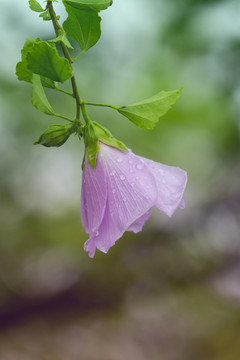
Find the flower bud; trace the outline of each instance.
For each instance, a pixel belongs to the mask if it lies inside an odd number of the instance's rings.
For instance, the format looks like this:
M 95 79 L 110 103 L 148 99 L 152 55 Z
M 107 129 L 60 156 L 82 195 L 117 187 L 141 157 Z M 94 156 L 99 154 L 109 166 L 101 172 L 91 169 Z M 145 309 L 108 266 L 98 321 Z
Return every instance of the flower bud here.
M 59 147 L 64 144 L 72 132 L 70 127 L 69 126 L 61 125 L 53 125 L 49 127 L 48 127 L 44 133 L 40 136 L 38 140 L 33 143 L 34 145 L 39 144 L 43 145 L 47 147 Z

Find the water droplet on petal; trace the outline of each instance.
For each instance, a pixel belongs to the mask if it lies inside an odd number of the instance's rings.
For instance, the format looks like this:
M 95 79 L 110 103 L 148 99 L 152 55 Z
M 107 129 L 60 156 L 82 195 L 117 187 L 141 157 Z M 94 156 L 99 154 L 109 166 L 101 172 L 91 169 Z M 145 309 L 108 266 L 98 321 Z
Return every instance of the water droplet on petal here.
M 123 197 L 123 201 L 126 202 L 127 201 L 126 197 Z
M 133 183 L 131 183 L 131 185 L 133 188 L 135 184 Z
M 137 168 L 138 170 L 142 170 L 143 168 L 143 166 L 140 162 L 138 165 L 137 163 Z
M 116 173 L 115 169 L 114 171 L 113 169 L 110 174 L 112 176 L 114 176 Z
M 114 190 L 113 188 L 112 193 L 115 194 L 116 192 L 115 188 Z
M 165 178 L 164 180 L 163 178 L 162 183 L 165 184 L 166 182 Z
M 132 169 L 130 169 L 130 173 L 133 173 L 135 171 Z
M 99 235 L 99 231 L 95 231 L 94 234 L 95 238 L 96 237 Z
M 125 180 L 125 176 L 122 174 L 121 173 L 120 178 L 121 180 Z
M 134 162 L 131 160 L 129 160 L 129 164 L 132 164 Z
M 120 163 L 122 162 L 122 158 L 120 156 L 118 159 L 117 157 L 117 162 Z

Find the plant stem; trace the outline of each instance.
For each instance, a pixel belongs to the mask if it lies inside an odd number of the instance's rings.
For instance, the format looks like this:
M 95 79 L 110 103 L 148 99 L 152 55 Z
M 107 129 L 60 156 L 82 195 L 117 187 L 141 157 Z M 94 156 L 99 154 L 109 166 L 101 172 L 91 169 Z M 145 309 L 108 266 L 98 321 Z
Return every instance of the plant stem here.
M 91 121 L 88 116 L 86 110 L 85 105 L 83 102 L 81 105 L 81 108 L 83 116 L 84 119 L 86 124 L 89 124 Z
M 97 106 L 108 107 L 113 109 L 118 110 L 119 108 L 115 106 L 106 104 L 93 103 L 91 102 L 83 101 L 83 104 L 88 105 Z
M 78 90 L 75 75 L 72 67 L 72 63 L 73 61 L 70 55 L 66 45 L 61 41 L 61 46 L 65 57 L 69 62 L 71 66 L 72 70 L 72 74 L 71 81 L 73 92 L 73 97 L 75 98 L 76 102 L 76 120 L 81 123 L 80 120 L 80 115 L 81 99 Z M 53 1 L 47 1 L 46 9 L 48 7 L 56 35 L 57 36 L 59 36 L 59 30 L 61 30 L 64 34 L 64 30 L 60 25 L 57 20 L 56 14 L 53 7 L 52 2 Z
M 54 116 L 65 119 L 66 120 L 70 122 L 74 122 L 75 121 L 71 119 L 63 115 L 62 115 L 55 113 Z
M 72 97 L 73 97 L 73 93 L 67 91 L 56 86 L 56 88 L 55 86 L 56 90 L 64 93 Z

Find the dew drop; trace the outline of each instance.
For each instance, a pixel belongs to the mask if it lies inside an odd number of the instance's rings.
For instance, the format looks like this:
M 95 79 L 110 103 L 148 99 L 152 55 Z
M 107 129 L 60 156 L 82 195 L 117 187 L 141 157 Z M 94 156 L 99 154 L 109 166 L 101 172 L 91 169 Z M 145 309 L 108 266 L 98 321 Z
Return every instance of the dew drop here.
M 143 168 L 143 166 L 140 162 L 138 165 L 137 163 L 137 168 L 138 170 L 142 170 Z
M 134 162 L 131 160 L 129 160 L 129 164 L 132 164 Z
M 122 158 L 120 156 L 118 159 L 117 157 L 117 162 L 120 163 L 122 162 Z
M 135 184 L 133 183 L 131 183 L 131 185 L 133 188 Z
M 112 176 L 114 176 L 116 173 L 115 169 L 114 171 L 113 169 L 110 174 Z
M 116 192 L 115 188 L 114 190 L 113 188 L 112 193 L 115 194 Z
M 162 183 L 165 184 L 166 182 L 165 178 L 164 180 L 163 178 Z
M 126 197 L 123 197 L 123 201 L 126 202 L 127 201 Z
M 94 234 L 95 238 L 96 237 L 99 235 L 99 231 L 95 231 Z
M 121 173 L 120 178 L 121 180 L 125 180 L 125 176 L 122 174 Z
M 132 169 L 130 169 L 130 173 L 133 173 L 135 171 Z

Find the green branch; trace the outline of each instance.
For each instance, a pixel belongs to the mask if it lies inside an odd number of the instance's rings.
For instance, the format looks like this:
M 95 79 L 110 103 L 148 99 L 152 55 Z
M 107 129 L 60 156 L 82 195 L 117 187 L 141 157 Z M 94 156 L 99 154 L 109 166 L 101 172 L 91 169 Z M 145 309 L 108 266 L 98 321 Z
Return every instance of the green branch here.
M 81 100 L 77 86 L 75 75 L 72 66 L 73 61 L 65 44 L 61 41 L 61 46 L 65 57 L 69 62 L 71 66 L 73 75 L 71 78 L 71 82 L 73 91 L 73 97 L 75 98 L 76 102 L 76 119 L 80 124 L 80 114 Z M 52 3 L 52 1 L 47 1 L 46 9 L 49 9 L 49 11 L 52 21 L 56 35 L 57 36 L 59 36 L 59 31 L 65 33 L 63 28 L 62 28 L 58 22 Z
M 81 105 L 81 108 L 83 116 L 84 119 L 86 124 L 89 124 L 91 121 L 88 116 L 86 110 L 85 105 L 83 102 Z

